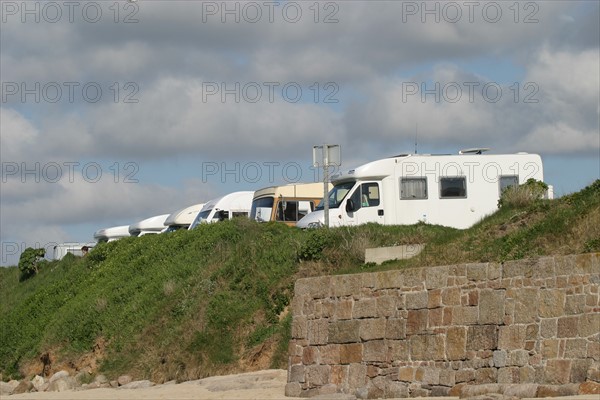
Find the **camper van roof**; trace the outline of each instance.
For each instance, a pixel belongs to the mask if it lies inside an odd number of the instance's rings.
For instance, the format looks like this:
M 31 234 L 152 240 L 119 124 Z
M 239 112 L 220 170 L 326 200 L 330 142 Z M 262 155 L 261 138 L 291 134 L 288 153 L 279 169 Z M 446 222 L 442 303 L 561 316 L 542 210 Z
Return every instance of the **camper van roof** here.
M 94 237 L 96 240 L 117 238 L 126 237 L 130 236 L 129 231 L 129 225 L 122 225 L 124 226 L 119 226 L 101 229 L 94 233 Z
M 314 198 L 316 193 L 322 196 L 323 190 L 323 182 L 318 182 L 316 183 L 300 183 L 266 187 L 258 190 L 254 194 L 254 199 L 266 196 L 303 197 L 310 198 Z
M 179 225 L 190 225 L 205 204 L 206 203 L 198 203 L 178 210 L 170 214 L 164 222 L 164 226 Z
M 164 223 L 169 214 L 164 214 L 145 219 L 136 223 L 130 225 L 128 230 L 130 234 L 136 231 L 148 230 L 159 231 L 164 229 Z
M 238 209 L 247 209 L 249 205 L 248 204 L 248 197 L 251 203 L 254 192 L 252 191 L 238 191 L 213 199 L 209 201 L 202 207 L 201 212 L 211 210 L 220 203 L 222 204 L 219 208 L 226 207 L 233 210 Z

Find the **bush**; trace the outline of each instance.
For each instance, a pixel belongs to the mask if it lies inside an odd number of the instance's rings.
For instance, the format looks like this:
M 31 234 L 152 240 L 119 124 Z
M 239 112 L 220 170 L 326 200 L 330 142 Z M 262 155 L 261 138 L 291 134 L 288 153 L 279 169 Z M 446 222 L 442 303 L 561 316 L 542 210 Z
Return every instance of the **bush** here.
M 24 250 L 20 257 L 18 266 L 21 273 L 21 280 L 24 280 L 38 273 L 41 264 L 41 260 L 45 255 L 45 250 L 42 248 L 35 249 L 29 247 Z
M 499 208 L 504 207 L 521 207 L 528 206 L 544 197 L 548 189 L 548 185 L 541 181 L 530 178 L 524 184 L 517 186 L 510 186 L 503 191 L 499 200 L 498 203 Z

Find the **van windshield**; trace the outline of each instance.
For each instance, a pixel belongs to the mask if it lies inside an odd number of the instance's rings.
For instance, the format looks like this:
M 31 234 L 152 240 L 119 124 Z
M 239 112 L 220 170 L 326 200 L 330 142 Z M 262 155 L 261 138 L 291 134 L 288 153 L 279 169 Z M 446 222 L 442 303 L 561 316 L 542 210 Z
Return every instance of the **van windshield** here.
M 345 182 L 341 183 L 335 185 L 328 195 L 329 203 L 329 208 L 339 208 L 341 203 L 352 188 L 353 188 L 355 184 L 354 180 L 349 182 Z M 324 209 L 324 204 L 322 200 L 316 208 L 316 210 L 320 210 Z
M 250 219 L 255 220 L 259 222 L 265 222 L 270 221 L 271 218 L 274 201 L 273 197 L 264 197 L 266 198 L 255 199 L 252 203 L 250 215 Z

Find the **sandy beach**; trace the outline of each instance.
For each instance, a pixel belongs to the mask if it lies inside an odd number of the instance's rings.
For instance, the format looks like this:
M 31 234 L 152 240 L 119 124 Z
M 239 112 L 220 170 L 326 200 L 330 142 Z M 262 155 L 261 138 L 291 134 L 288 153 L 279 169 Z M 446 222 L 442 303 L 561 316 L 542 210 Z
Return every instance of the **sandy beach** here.
M 41 392 L 27 393 L 2 397 L 2 399 L 11 400 L 35 399 L 44 400 L 195 400 L 199 399 L 218 400 L 254 399 L 259 400 L 293 400 L 299 398 L 286 397 L 284 393 L 287 376 L 286 370 L 264 370 L 241 374 L 211 377 L 203 379 L 176 384 L 157 385 L 149 388 L 135 389 L 123 389 L 105 388 L 86 390 L 55 392 Z M 552 400 L 597 400 L 598 396 L 590 395 L 582 395 L 567 397 L 556 397 Z M 318 396 L 317 399 L 354 399 L 352 395 L 335 394 L 326 396 Z M 457 400 L 459 397 L 436 397 L 437 400 Z

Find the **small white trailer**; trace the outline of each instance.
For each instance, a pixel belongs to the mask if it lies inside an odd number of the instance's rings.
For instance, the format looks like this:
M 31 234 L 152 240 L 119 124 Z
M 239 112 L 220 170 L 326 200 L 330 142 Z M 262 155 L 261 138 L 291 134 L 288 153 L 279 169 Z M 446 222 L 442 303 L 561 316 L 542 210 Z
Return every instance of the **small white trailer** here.
M 208 201 L 203 207 L 188 229 L 192 229 L 201 223 L 211 223 L 231 219 L 235 217 L 243 217 L 248 218 L 252 203 L 254 192 L 252 191 L 237 191 L 218 198 Z
M 121 238 L 130 236 L 129 229 L 129 225 L 122 225 L 124 226 L 119 226 L 101 229 L 94 233 L 94 238 L 98 243 L 103 242 L 110 242 Z
M 481 154 L 489 149 L 468 149 L 452 155 L 404 154 L 371 162 L 331 177 L 334 188 L 328 194 L 330 227 L 365 224 L 371 222 L 388 225 L 408 225 L 421 222 L 465 229 L 497 210 L 500 194 L 508 186 L 522 184 L 530 178 L 543 181 L 542 161 L 539 155 L 526 153 L 506 154 Z M 321 226 L 324 222 L 324 211 L 322 206 L 299 221 L 297 226 L 301 228 Z M 548 195 L 552 196 L 550 189 Z
M 164 214 L 145 219 L 136 223 L 129 225 L 129 234 L 136 237 L 143 236 L 147 234 L 158 234 L 167 229 L 164 224 L 169 214 Z
M 200 203 L 175 211 L 168 216 L 164 223 L 167 228 L 165 232 L 170 232 L 181 229 L 187 229 L 191 225 L 198 214 L 201 210 L 205 203 Z
M 67 243 L 56 244 L 53 248 L 53 255 L 52 260 L 61 260 L 68 252 L 76 256 L 83 256 L 90 250 L 95 246 L 96 242 L 65 242 Z
M 259 222 L 279 221 L 291 226 L 295 226 L 298 221 L 313 211 L 323 198 L 323 183 L 300 183 L 278 186 L 272 186 L 255 191 L 250 214 L 250 218 Z M 333 187 L 329 184 L 329 190 Z

